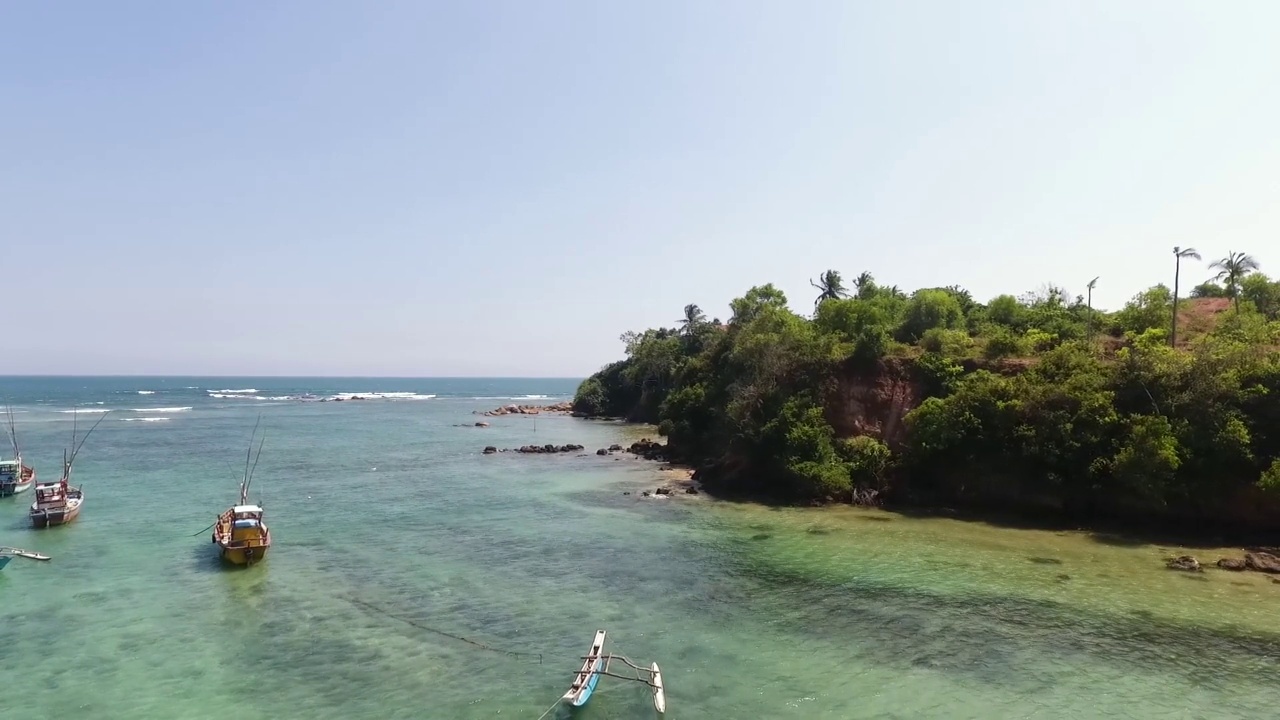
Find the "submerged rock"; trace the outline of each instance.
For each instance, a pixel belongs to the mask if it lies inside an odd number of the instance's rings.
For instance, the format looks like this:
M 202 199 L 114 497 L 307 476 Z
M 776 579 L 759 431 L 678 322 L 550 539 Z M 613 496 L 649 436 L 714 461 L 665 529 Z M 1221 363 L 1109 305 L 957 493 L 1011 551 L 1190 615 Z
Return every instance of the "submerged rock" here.
M 1265 552 L 1251 552 L 1246 554 L 1244 561 L 1245 565 L 1248 569 L 1267 573 L 1280 574 L 1280 558 Z
M 499 452 L 495 446 L 486 446 L 483 451 L 483 454 L 493 454 Z
M 476 427 L 483 428 L 490 427 L 489 423 L 487 422 L 478 422 L 474 423 L 475 428 Z
M 596 451 L 596 455 L 603 456 L 605 456 L 609 454 L 609 450 L 602 448 Z
M 1222 558 L 1217 561 L 1216 566 L 1225 570 L 1238 571 L 1243 571 L 1247 569 L 1246 562 L 1245 560 L 1236 558 Z
M 1196 572 L 1201 571 L 1201 566 L 1197 559 L 1191 556 L 1180 556 L 1166 562 L 1166 567 L 1170 569 L 1183 571 Z

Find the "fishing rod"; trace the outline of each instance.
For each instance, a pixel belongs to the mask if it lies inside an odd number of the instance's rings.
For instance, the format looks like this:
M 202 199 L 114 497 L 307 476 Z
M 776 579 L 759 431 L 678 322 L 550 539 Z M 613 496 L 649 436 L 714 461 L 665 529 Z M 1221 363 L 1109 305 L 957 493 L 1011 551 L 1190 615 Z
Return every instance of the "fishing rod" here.
M 20 450 L 16 435 L 16 427 L 13 413 L 11 405 L 6 402 L 6 411 L 8 420 L 10 440 L 14 450 L 15 456 L 20 455 Z
M 71 467 L 79 452 L 83 445 L 96 428 L 105 418 L 109 411 L 101 413 L 97 422 L 95 422 L 91 428 L 81 440 L 79 445 L 75 445 L 74 438 L 74 433 L 75 415 L 73 412 L 73 444 L 75 448 L 71 454 L 70 458 L 66 461 L 66 474 L 69 480 Z
M 265 444 L 265 431 L 264 429 L 259 445 L 257 453 L 254 459 L 253 464 L 249 471 L 245 488 L 246 498 L 247 496 L 248 488 L 252 481 L 259 461 L 263 445 Z
M 242 501 L 246 494 L 250 469 L 249 467 L 253 449 L 252 442 L 255 436 L 261 420 L 261 413 L 259 413 L 256 421 L 246 453 L 246 457 L 245 468 L 242 480 L 241 491 L 241 495 Z

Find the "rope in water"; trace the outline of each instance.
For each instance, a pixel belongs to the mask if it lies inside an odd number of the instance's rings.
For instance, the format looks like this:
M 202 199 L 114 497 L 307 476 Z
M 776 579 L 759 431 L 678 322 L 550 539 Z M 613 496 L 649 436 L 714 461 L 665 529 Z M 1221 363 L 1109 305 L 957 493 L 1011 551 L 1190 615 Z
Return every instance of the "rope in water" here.
M 394 614 L 374 605 L 348 596 L 347 600 L 351 603 L 425 631 L 467 643 L 482 649 L 506 655 L 517 659 L 528 658 L 537 658 L 537 662 L 540 666 L 543 661 L 541 653 L 525 653 L 499 649 L 465 637 L 427 626 L 412 620 Z
M 553 711 L 558 707 L 562 699 L 563 698 L 559 698 L 536 720 L 543 720 Z

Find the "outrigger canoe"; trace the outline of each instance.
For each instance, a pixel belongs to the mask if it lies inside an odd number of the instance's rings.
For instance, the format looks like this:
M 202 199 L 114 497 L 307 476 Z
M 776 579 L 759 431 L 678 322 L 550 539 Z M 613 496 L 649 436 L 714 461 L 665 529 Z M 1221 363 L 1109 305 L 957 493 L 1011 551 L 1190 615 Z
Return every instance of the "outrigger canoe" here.
M 581 670 L 575 677 L 570 689 L 566 692 L 562 699 L 575 707 L 581 707 L 589 700 L 599 680 L 605 661 L 603 650 L 606 634 L 604 630 L 597 630 L 590 651 L 584 660 Z

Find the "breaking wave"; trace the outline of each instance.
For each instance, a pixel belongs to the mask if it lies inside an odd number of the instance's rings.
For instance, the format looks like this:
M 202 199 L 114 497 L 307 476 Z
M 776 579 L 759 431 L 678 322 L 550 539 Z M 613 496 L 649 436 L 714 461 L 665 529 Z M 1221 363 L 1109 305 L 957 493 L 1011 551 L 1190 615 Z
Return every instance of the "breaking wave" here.
M 259 396 L 251 394 L 230 394 L 215 392 L 209 392 L 207 397 L 218 399 L 234 399 L 257 400 L 263 399 Z
M 245 389 L 225 389 L 214 391 L 208 391 L 212 393 L 214 392 L 229 394 L 253 394 L 258 392 L 258 390 L 253 388 L 249 388 Z
M 124 421 L 127 422 L 141 421 L 144 422 L 167 422 L 172 418 L 163 417 L 159 417 L 153 418 L 149 417 L 147 418 L 125 418 Z
M 377 399 L 396 400 L 423 400 L 432 399 L 437 396 L 433 394 L 421 394 L 409 392 L 344 392 L 330 396 L 330 400 L 349 400 L 360 399 L 373 400 Z
M 173 407 L 151 408 L 138 408 L 133 410 L 134 412 L 143 413 L 170 413 L 183 412 L 192 410 L 192 406 L 185 406 L 183 407 Z
M 80 413 L 78 414 L 101 413 L 111 412 L 111 409 L 103 408 L 81 408 L 79 409 L 63 410 L 59 411 L 60 413 L 71 414 Z
M 142 395 L 151 395 L 155 394 L 155 391 L 147 390 L 139 390 L 138 389 L 137 394 Z

